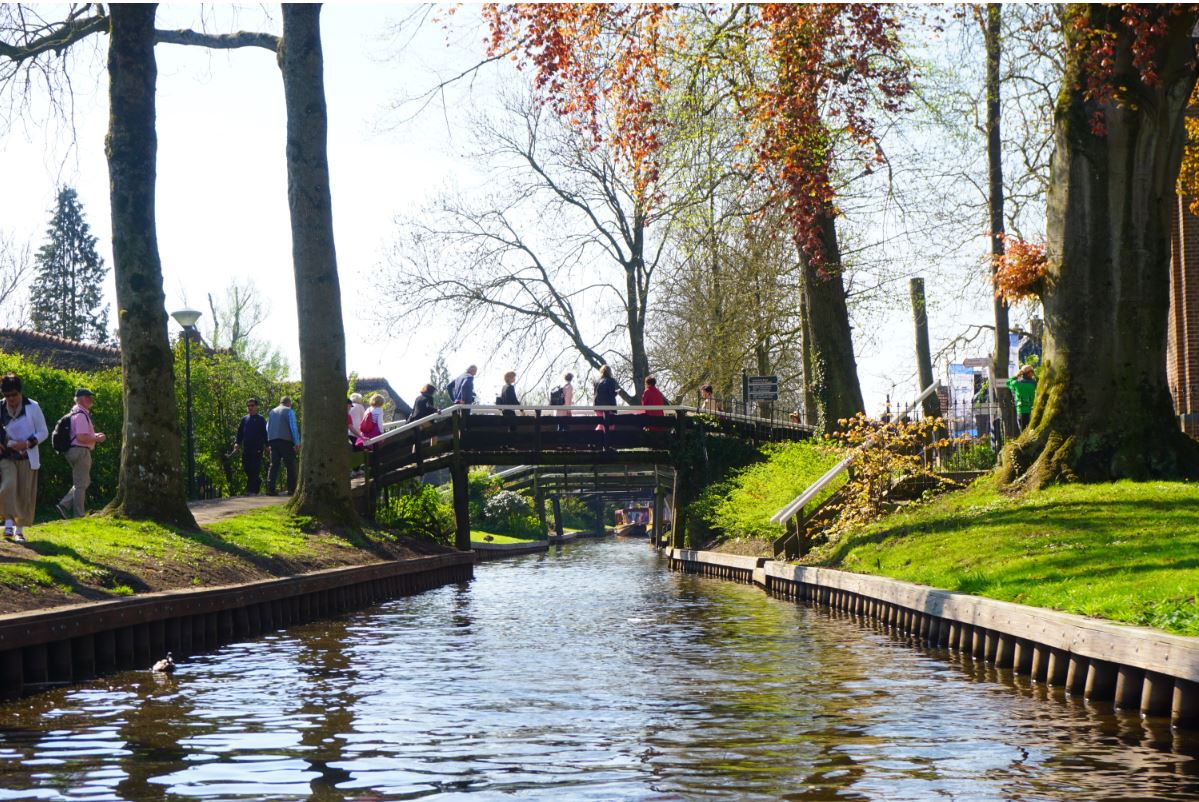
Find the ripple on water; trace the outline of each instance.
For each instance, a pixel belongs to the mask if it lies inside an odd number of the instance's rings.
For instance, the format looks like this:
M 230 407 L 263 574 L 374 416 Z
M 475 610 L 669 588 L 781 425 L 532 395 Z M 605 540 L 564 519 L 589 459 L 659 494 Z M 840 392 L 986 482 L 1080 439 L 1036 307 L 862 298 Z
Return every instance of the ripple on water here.
M 473 584 L 443 588 L 336 620 L 302 626 L 185 661 L 173 679 L 134 672 L 0 706 L 0 799 L 261 799 L 828 800 L 1177 800 L 1198 798 L 1195 740 L 1160 723 L 1073 701 L 1020 679 L 899 640 L 868 626 L 766 596 L 754 588 L 673 573 L 642 543 L 582 541 L 537 556 L 480 565 Z

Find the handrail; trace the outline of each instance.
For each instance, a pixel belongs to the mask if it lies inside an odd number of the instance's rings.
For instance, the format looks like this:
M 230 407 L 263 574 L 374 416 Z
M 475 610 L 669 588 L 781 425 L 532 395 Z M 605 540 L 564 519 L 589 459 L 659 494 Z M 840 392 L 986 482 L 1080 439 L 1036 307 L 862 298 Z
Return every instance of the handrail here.
M 870 437 L 824 474 L 798 496 L 772 516 L 771 523 L 781 524 L 797 513 L 822 490 L 830 484 L 842 472 L 848 467 L 857 453 L 874 445 L 874 438 Z M 918 398 L 906 407 L 895 419 L 900 420 L 907 416 L 925 399 L 940 386 L 939 381 L 935 381 L 922 391 Z
M 689 406 L 593 405 L 509 405 L 455 404 L 435 414 L 415 421 L 402 423 L 388 422 L 394 426 L 379 435 L 363 441 L 364 445 L 372 446 L 398 435 L 451 417 L 454 412 L 461 410 L 492 414 L 506 411 L 577 412 L 614 412 L 618 414 L 638 414 L 650 411 L 659 411 L 673 415 L 680 413 L 712 415 L 730 420 L 767 423 L 771 425 L 799 430 L 811 430 L 808 426 L 728 412 L 715 412 Z

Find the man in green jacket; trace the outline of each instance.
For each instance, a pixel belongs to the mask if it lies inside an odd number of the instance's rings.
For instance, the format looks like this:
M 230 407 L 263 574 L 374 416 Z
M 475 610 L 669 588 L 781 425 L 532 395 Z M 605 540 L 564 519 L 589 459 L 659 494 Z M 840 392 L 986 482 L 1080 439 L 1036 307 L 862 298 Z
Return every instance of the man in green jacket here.
M 1037 385 L 1033 365 L 1026 364 L 1020 368 L 1016 377 L 1007 379 L 1007 385 L 1014 397 L 1018 420 L 1019 431 L 1023 431 L 1028 426 L 1036 392 Z

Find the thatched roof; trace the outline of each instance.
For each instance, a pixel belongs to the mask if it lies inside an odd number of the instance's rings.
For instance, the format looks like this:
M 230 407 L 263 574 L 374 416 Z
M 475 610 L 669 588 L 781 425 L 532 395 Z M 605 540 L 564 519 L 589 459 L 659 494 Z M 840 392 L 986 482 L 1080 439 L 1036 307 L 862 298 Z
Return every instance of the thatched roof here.
M 354 382 L 354 391 L 360 393 L 366 398 L 373 393 L 378 393 L 385 396 L 386 401 L 390 401 L 393 405 L 392 420 L 406 419 L 411 414 L 412 408 L 392 387 L 386 379 L 381 377 L 357 377 Z
M 0 351 L 19 355 L 33 361 L 61 369 L 85 372 L 92 372 L 121 366 L 121 353 L 119 348 L 75 341 L 52 335 L 25 329 L 0 329 Z

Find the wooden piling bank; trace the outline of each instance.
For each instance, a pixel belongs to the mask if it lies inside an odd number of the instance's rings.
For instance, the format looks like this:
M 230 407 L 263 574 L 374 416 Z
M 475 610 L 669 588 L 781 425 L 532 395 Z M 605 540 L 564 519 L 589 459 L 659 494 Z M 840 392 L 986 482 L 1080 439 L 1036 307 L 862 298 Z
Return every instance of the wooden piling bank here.
M 297 624 L 336 615 L 392 598 L 409 595 L 473 578 L 473 553 L 451 553 L 420 558 L 319 571 L 297 576 L 208 589 L 166 591 L 123 599 L 0 616 L 0 696 L 11 698 L 47 687 L 79 681 L 118 670 L 146 669 L 169 651 L 178 658 L 213 650 L 220 646 Z
M 672 569 L 743 582 L 753 582 L 775 596 L 810 603 L 875 622 L 895 633 L 907 635 L 931 647 L 946 648 L 977 661 L 1005 669 L 1089 700 L 1111 702 L 1117 709 L 1170 718 L 1174 726 L 1199 729 L 1199 638 L 1172 635 L 1151 629 L 1120 625 L 1070 614 L 931 588 L 888 578 L 716 553 L 674 549 L 670 555 Z

